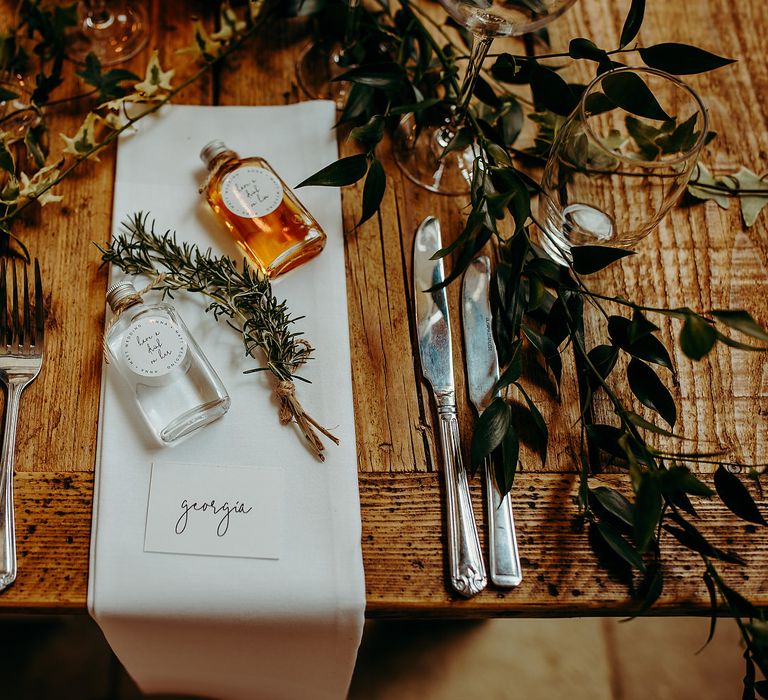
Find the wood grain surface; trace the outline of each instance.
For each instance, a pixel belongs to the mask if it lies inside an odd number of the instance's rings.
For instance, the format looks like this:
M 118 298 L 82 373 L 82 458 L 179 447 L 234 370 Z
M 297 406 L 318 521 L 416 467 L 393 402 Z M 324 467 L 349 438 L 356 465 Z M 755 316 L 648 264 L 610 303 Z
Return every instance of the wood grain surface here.
M 586 533 L 576 528 L 574 434 L 577 413 L 573 364 L 567 360 L 560 402 L 534 383 L 529 386 L 550 425 L 551 441 L 545 469 L 534 454 L 525 452 L 513 496 L 524 568 L 524 583 L 512 592 L 489 589 L 470 601 L 455 599 L 446 588 L 443 495 L 433 405 L 420 377 L 415 353 L 410 266 L 412 239 L 416 226 L 429 213 L 440 217 L 446 239 L 457 234 L 466 211 L 462 198 L 442 198 L 417 189 L 398 172 L 385 141 L 381 148 L 389 185 L 380 214 L 356 230 L 360 212 L 360 187 L 343 191 L 346 254 L 368 614 L 372 616 L 539 616 L 631 613 L 636 608 L 625 582 L 615 580 L 596 564 Z M 106 276 L 93 243 L 109 235 L 115 154 L 107 152 L 98 163 L 85 164 L 60 190 L 65 202 L 31 214 L 17 231 L 44 268 L 48 313 L 47 356 L 43 372 L 22 398 L 16 465 L 19 578 L 0 598 L 0 608 L 10 611 L 82 611 L 85 607 L 93 475 L 99 398 Z M 698 310 L 740 306 L 768 324 L 768 217 L 764 213 L 753 228 L 744 230 L 734 202 L 728 212 L 708 203 L 678 208 L 638 248 L 638 254 L 594 279 L 605 294 L 627 293 L 649 305 L 684 305 Z M 718 138 L 705 152 L 704 161 L 720 170 L 746 165 L 759 174 L 766 169 L 768 146 L 768 66 L 763 48 L 768 22 L 761 0 L 697 0 L 687 3 L 650 1 L 640 40 L 645 46 L 667 40 L 692 43 L 740 60 L 735 66 L 687 79 L 706 101 Z M 764 355 L 720 350 L 696 364 L 675 353 L 681 432 L 692 439 L 691 449 L 728 448 L 740 461 L 768 462 L 768 367 Z M 280 104 L 304 99 L 295 81 L 294 63 L 308 36 L 302 20 L 274 20 L 249 47 L 181 94 L 177 102 L 196 104 Z M 735 519 L 716 503 L 703 503 L 701 527 L 718 547 L 738 550 L 749 562 L 748 568 L 724 567 L 725 577 L 756 603 L 768 604 L 768 542 L 764 532 Z M 615 46 L 630 0 L 581 0 L 549 30 L 554 50 L 562 50 L 572 36 L 589 36 L 602 46 Z M 192 69 L 174 52 L 191 41 L 189 17 L 212 20 L 209 2 L 151 1 L 152 45 L 160 50 L 163 64 L 177 67 L 176 82 Z M 667 540 L 664 594 L 655 611 L 659 614 L 704 613 L 708 606 L 697 557 Z M 57 132 L 73 134 L 84 115 L 80 104 L 55 110 L 51 144 L 58 149 Z M 466 439 L 473 424 L 461 371 L 456 374 L 462 430 Z M 454 335 L 454 366 L 463 367 L 459 332 Z M 680 326 L 668 322 L 661 330 L 670 346 Z M 477 516 L 482 512 L 481 484 L 472 483 Z M 456 284 L 448 290 L 452 311 L 458 312 Z M 621 473 L 601 476 L 606 483 L 624 484 Z M 141 72 L 150 49 L 130 64 Z M 340 137 L 340 153 L 353 153 L 354 147 Z M 590 333 L 601 333 L 598 319 L 590 319 Z M 578 69 L 567 77 L 583 80 Z

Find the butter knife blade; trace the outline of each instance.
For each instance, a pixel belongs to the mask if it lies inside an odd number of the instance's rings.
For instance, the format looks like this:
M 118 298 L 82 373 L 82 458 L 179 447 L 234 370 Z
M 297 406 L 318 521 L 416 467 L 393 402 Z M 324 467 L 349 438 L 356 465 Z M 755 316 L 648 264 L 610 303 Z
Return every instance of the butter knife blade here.
M 492 329 L 492 316 L 490 304 L 490 260 L 486 255 L 472 261 L 465 272 L 462 284 L 462 316 L 465 352 L 470 399 L 480 415 L 498 394 L 493 390 L 499 378 L 499 368 L 498 357 Z M 490 579 L 498 587 L 514 587 L 522 582 L 522 573 L 509 494 L 501 494 L 496 483 L 490 456 L 484 462 L 484 472 L 486 483 L 486 504 L 489 538 Z
M 432 387 L 438 412 L 440 438 L 442 449 L 445 486 L 449 573 L 452 589 L 466 597 L 471 597 L 485 588 L 487 581 L 465 470 L 462 462 L 455 396 L 449 311 L 445 289 L 426 291 L 443 282 L 445 278 L 442 259 L 432 260 L 432 256 L 442 248 L 440 225 L 435 217 L 427 217 L 420 225 L 415 236 L 413 257 L 414 299 L 419 351 L 423 375 Z

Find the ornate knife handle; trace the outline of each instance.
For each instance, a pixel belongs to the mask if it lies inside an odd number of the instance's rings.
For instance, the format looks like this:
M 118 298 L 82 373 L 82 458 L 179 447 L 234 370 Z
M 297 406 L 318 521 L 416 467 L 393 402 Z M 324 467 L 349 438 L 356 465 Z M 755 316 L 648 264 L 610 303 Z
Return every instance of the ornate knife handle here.
M 449 562 L 451 585 L 457 593 L 466 597 L 473 597 L 487 586 L 487 577 L 481 550 L 468 487 L 467 479 L 461 456 L 459 434 L 455 403 L 454 391 L 436 394 L 439 418 L 440 434 L 444 458 L 444 471 L 446 487 L 446 506 Z
M 494 585 L 501 587 L 514 587 L 520 584 L 522 580 L 522 573 L 515 531 L 511 502 L 509 494 L 501 494 L 494 475 L 492 461 L 487 457 L 484 463 L 486 485 L 490 556 L 490 577 Z

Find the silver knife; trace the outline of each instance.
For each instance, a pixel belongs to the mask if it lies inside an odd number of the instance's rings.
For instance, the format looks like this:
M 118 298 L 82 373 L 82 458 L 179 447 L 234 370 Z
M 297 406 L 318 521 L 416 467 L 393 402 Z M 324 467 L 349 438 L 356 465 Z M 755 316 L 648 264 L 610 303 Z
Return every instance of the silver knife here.
M 449 569 L 451 585 L 455 591 L 468 598 L 480 592 L 488 584 L 471 503 L 466 474 L 462 461 L 457 416 L 452 357 L 450 320 L 445 289 L 424 292 L 445 279 L 442 259 L 432 260 L 433 254 L 442 248 L 440 225 L 435 217 L 427 217 L 420 225 L 415 236 L 413 262 L 414 298 L 419 350 L 423 375 L 432 388 L 438 410 L 446 492 Z
M 490 278 L 490 260 L 486 255 L 472 261 L 464 275 L 462 290 L 462 318 L 464 329 L 465 352 L 470 399 L 479 414 L 488 406 L 497 394 L 493 389 L 499 377 L 498 357 L 492 331 L 492 319 L 489 296 Z M 501 494 L 497 485 L 490 457 L 484 461 L 490 554 L 490 576 L 493 583 L 500 587 L 514 587 L 521 583 L 522 575 L 511 504 L 509 494 Z

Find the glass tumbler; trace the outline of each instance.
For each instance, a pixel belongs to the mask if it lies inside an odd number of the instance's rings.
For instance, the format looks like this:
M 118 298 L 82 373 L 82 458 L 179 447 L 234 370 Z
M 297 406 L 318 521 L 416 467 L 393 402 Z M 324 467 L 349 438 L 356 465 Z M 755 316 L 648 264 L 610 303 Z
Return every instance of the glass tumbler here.
M 708 117 L 702 100 L 691 88 L 672 75 L 651 68 L 621 68 L 600 75 L 586 88 L 577 107 L 557 132 L 542 178 L 543 192 L 539 199 L 539 221 L 542 247 L 559 263 L 567 264 L 571 246 L 602 245 L 619 248 L 631 248 L 653 230 L 678 200 L 685 188 L 707 135 Z

